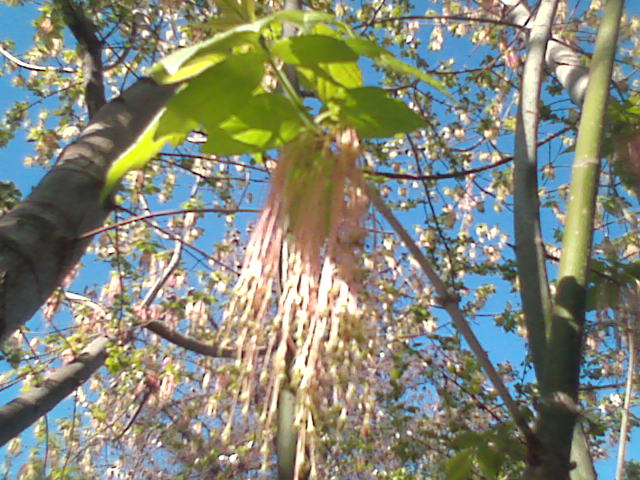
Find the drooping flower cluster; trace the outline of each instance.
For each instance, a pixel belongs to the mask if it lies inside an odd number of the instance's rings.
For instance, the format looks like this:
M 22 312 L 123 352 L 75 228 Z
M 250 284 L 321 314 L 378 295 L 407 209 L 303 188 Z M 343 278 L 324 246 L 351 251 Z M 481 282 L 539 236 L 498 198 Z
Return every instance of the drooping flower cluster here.
M 298 430 L 296 473 L 300 473 L 308 448 L 313 476 L 317 435 L 313 435 L 319 420 L 338 421 L 346 419 L 349 408 L 357 408 L 367 418 L 370 414 L 371 403 L 367 387 L 354 382 L 370 362 L 375 334 L 375 325 L 367 325 L 366 306 L 358 287 L 361 283 L 359 263 L 364 235 L 362 223 L 368 202 L 363 190 L 358 166 L 359 144 L 355 131 L 345 129 L 332 138 L 308 134 L 284 148 L 274 172 L 270 194 L 248 244 L 242 272 L 227 310 L 221 336 L 222 347 L 234 345 L 237 349 L 234 409 L 240 405 L 245 416 L 254 405 L 265 433 L 272 431 L 280 389 L 289 388 L 296 394 L 295 424 Z M 226 433 L 230 434 L 235 415 L 230 411 Z M 271 435 L 266 434 L 264 451 L 267 461 Z

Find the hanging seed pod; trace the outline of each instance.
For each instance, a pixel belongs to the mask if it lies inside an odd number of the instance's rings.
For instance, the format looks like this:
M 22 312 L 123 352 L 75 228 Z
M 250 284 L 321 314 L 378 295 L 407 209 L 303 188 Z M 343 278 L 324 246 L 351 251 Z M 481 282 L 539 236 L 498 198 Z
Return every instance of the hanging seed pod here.
M 353 383 L 352 368 L 372 361 L 371 348 L 377 325 L 363 325 L 375 316 L 365 315 L 366 307 L 360 291 L 362 247 L 364 232 L 362 225 L 368 202 L 361 185 L 361 172 L 356 164 L 361 150 L 354 130 L 345 130 L 332 137 L 310 134 L 300 137 L 284 148 L 274 172 L 269 196 L 249 241 L 241 273 L 225 316 L 220 335 L 222 348 L 235 345 L 238 370 L 237 386 L 230 403 L 232 410 L 239 406 L 245 418 L 253 408 L 261 413 L 254 416 L 260 421 L 263 459 L 268 460 L 279 391 L 284 385 L 296 393 L 295 424 L 299 428 L 295 471 L 299 474 L 305 465 L 313 476 L 316 470 L 314 458 L 306 459 L 307 452 L 317 452 L 319 421 L 330 403 L 323 399 L 348 399 L 344 412 L 357 408 L 358 400 L 357 390 L 365 388 Z M 237 415 L 230 411 L 225 434 L 229 434 Z M 277 298 L 273 293 L 277 285 L 280 293 Z

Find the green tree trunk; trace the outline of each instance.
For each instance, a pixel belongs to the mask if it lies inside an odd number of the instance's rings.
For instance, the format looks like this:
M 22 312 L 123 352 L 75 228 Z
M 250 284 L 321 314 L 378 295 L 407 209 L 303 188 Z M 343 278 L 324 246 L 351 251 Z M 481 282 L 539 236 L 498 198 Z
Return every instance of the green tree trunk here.
M 620 20 L 623 4 L 623 0 L 609 0 L 599 29 L 590 71 L 590 77 L 579 127 L 571 181 L 556 295 L 543 378 L 540 386 L 542 395 L 536 432 L 541 442 L 541 448 L 526 475 L 526 479 L 569 479 L 571 446 L 578 412 L 578 393 L 586 296 L 587 276 L 590 258 L 599 170 L 601 140 Z

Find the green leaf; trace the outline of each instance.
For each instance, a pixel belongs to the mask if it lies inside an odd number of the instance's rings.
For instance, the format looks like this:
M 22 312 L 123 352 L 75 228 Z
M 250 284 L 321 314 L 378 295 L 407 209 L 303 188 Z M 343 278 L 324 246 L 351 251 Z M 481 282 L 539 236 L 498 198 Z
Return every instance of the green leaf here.
M 244 105 L 242 109 L 220 124 L 203 122 L 209 138 L 207 143 L 202 147 L 205 153 L 224 155 L 252 153 L 264 151 L 282 145 L 297 136 L 303 126 L 303 122 L 297 109 L 290 101 L 280 95 L 269 93 L 264 93 L 250 98 Z
M 356 62 L 351 63 L 332 63 L 319 65 L 313 68 L 298 66 L 296 68 L 300 75 L 301 82 L 304 87 L 315 92 L 319 99 L 325 103 L 336 97 L 344 98 L 346 94 L 345 89 L 350 89 L 362 87 L 362 73 Z
M 356 62 L 359 56 L 352 51 L 342 39 L 322 34 L 309 37 L 320 42 L 324 48 L 319 48 L 315 51 L 312 45 L 304 42 L 290 41 L 286 43 L 281 42 L 276 51 L 282 52 L 283 58 L 288 58 L 289 63 L 295 64 L 301 80 L 304 87 L 315 92 L 319 99 L 325 103 L 335 97 L 345 97 L 345 88 L 360 88 L 363 84 L 362 73 Z M 330 31 L 338 35 L 336 31 L 323 24 L 316 26 L 313 30 Z M 305 37 L 299 37 L 291 40 L 298 40 Z
M 227 29 L 236 25 L 255 20 L 255 0 L 242 0 L 239 2 L 236 0 L 213 0 L 218 10 L 218 16 L 207 24 L 207 25 L 221 29 Z
M 311 28 L 311 33 L 319 35 L 327 36 L 342 40 L 344 37 L 343 33 L 333 28 L 329 25 L 325 23 L 321 23 L 314 25 L 312 29 Z
M 199 129 L 202 123 L 192 118 L 191 114 L 184 109 L 175 107 L 174 105 L 167 105 L 171 108 L 166 109 L 160 119 L 158 128 L 155 133 L 155 137 L 161 137 L 172 134 L 179 134 L 188 135 L 191 131 Z
M 243 23 L 218 34 L 212 38 L 187 48 L 178 51 L 164 59 L 152 68 L 150 75 L 160 83 L 172 83 L 193 77 L 219 60 L 211 53 L 224 54 L 230 54 L 232 49 L 247 45 L 261 48 L 259 44 L 261 31 L 272 24 L 279 22 L 289 22 L 300 26 L 303 32 L 307 32 L 313 27 L 325 22 L 336 25 L 345 33 L 352 36 L 353 32 L 347 25 L 339 21 L 333 15 L 316 12 L 288 11 L 281 11 L 249 23 Z M 246 12 L 241 15 L 253 16 L 251 2 L 247 0 L 244 8 Z M 222 0 L 227 4 L 227 0 Z
M 349 89 L 359 88 L 363 86 L 362 71 L 355 62 L 351 63 L 330 63 L 326 65 L 320 65 L 320 68 L 326 70 L 330 78 L 339 84 Z
M 364 87 L 348 90 L 345 99 L 335 100 L 339 108 L 340 118 L 348 124 L 356 128 L 360 136 L 364 138 L 391 137 L 397 133 L 412 131 L 425 125 L 424 119 L 414 112 L 402 102 L 389 97 L 385 91 L 376 87 Z
M 103 202 L 109 194 L 127 172 L 144 167 L 149 160 L 158 153 L 167 142 L 175 144 L 179 143 L 184 140 L 185 134 L 178 132 L 172 132 L 158 137 L 157 132 L 160 119 L 164 112 L 162 109 L 154 118 L 147 127 L 141 134 L 112 164 L 107 173 L 106 177 L 105 184 L 100 195 L 101 202 Z
M 478 447 L 476 457 L 478 465 L 484 476 L 488 477 L 490 479 L 495 479 L 498 475 L 504 459 L 503 453 L 497 448 L 495 444 L 490 443 L 486 443 Z
M 313 11 L 287 10 L 284 10 L 274 13 L 269 19 L 284 22 L 289 22 L 294 24 L 300 26 L 303 33 L 310 31 L 315 26 L 319 24 L 330 24 L 338 26 L 343 32 L 351 36 L 353 35 L 351 28 L 343 22 L 340 21 L 333 15 L 325 13 Z
M 233 49 L 245 45 L 252 45 L 257 46 L 260 35 L 255 31 L 239 27 L 217 35 L 210 39 L 195 45 L 177 51 L 163 59 L 154 66 L 148 74 L 159 83 L 164 84 L 176 83 L 196 76 L 208 68 L 223 60 L 232 53 Z
M 446 480 L 467 480 L 471 477 L 473 464 L 473 452 L 470 450 L 463 450 L 451 458 L 447 463 L 445 475 Z
M 640 280 L 640 262 L 631 262 L 633 263 L 623 264 L 622 263 L 621 268 L 624 273 L 628 275 L 633 279 L 638 280 Z
M 381 47 L 372 41 L 361 37 L 352 38 L 346 39 L 345 42 L 352 50 L 360 55 L 368 57 L 378 65 L 399 74 L 412 76 L 435 88 L 450 98 L 453 98 L 446 89 L 443 84 L 432 76 L 415 67 L 400 60 L 389 51 Z
M 183 89 L 176 94 L 167 104 L 167 112 L 161 120 L 157 135 L 162 136 L 173 132 L 187 133 L 203 124 L 214 125 L 223 121 L 241 109 L 259 86 L 264 73 L 264 55 L 260 52 L 252 52 L 247 54 L 231 56 L 203 72 L 195 78 Z
M 313 67 L 323 63 L 355 62 L 359 57 L 344 41 L 330 36 L 322 35 L 306 35 L 276 42 L 270 49 L 273 55 L 278 57 L 289 64 Z
M 455 448 L 461 450 L 465 449 L 474 448 L 486 441 L 483 435 L 477 433 L 473 431 L 468 431 L 459 434 L 455 436 L 454 444 Z

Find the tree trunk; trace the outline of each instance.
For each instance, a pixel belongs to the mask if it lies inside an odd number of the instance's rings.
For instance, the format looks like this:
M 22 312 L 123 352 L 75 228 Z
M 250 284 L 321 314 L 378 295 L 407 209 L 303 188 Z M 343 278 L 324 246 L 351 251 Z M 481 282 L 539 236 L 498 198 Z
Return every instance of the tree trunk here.
M 148 78 L 137 82 L 120 96 L 100 109 L 93 120 L 76 141 L 65 148 L 55 165 L 28 197 L 0 220 L 0 340 L 5 339 L 31 318 L 82 256 L 91 239 L 78 239 L 82 234 L 101 225 L 110 211 L 109 206 L 102 204 L 99 198 L 109 166 L 131 145 L 175 91 L 175 86 L 161 86 Z

